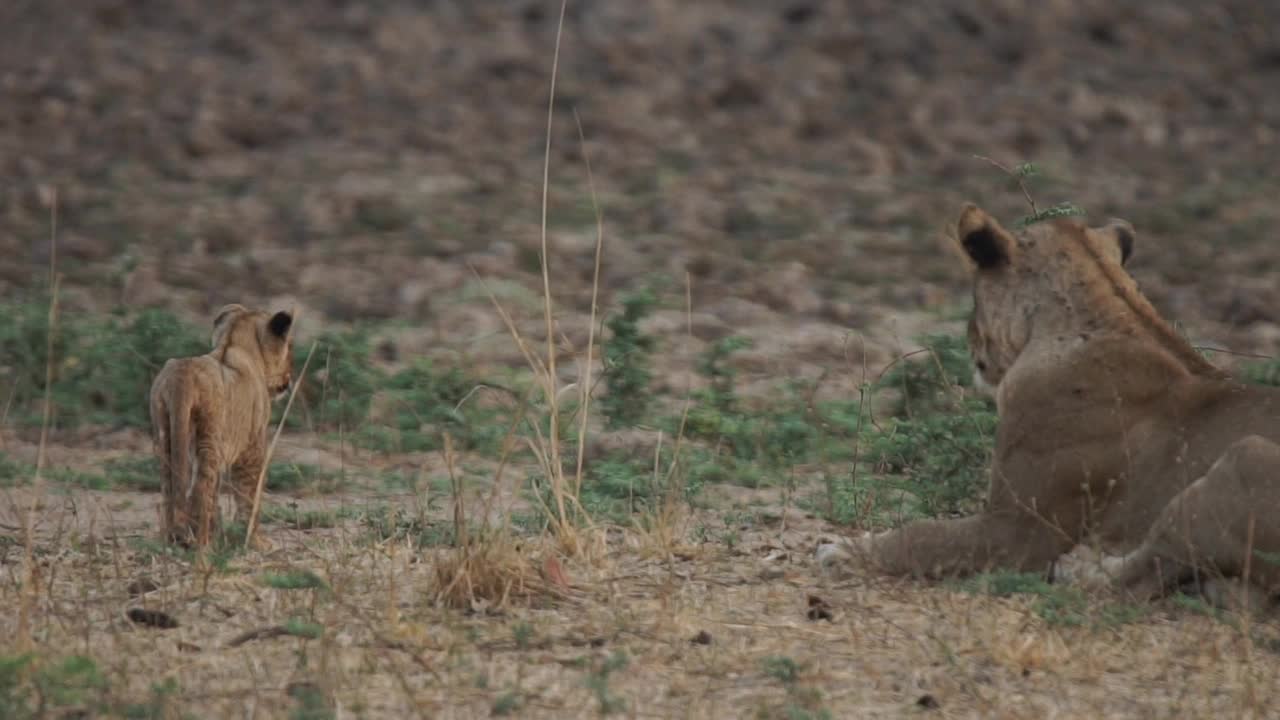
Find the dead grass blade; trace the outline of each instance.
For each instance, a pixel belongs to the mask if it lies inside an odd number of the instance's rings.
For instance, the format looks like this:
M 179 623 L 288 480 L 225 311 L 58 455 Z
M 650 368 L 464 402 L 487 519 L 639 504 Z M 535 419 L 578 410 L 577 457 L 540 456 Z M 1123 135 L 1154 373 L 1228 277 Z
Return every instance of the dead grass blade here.
M 34 606 L 39 590 L 39 573 L 34 560 L 34 535 L 35 513 L 41 495 L 44 469 L 47 459 L 48 436 L 52 413 L 52 391 L 55 337 L 57 330 L 58 306 L 57 300 L 61 277 L 57 273 L 57 194 L 55 189 L 50 196 L 51 214 L 49 279 L 50 293 L 46 342 L 46 360 L 41 429 L 31 500 L 24 518 L 24 578 L 19 613 L 17 643 L 20 649 L 27 650 L 32 646 L 31 628 Z
M 248 546 L 256 528 L 267 472 L 277 443 L 298 391 L 305 380 L 307 369 L 319 341 L 313 341 L 298 377 L 292 388 L 280 420 L 267 450 L 263 465 L 256 483 L 253 501 L 249 518 L 246 524 L 245 546 Z

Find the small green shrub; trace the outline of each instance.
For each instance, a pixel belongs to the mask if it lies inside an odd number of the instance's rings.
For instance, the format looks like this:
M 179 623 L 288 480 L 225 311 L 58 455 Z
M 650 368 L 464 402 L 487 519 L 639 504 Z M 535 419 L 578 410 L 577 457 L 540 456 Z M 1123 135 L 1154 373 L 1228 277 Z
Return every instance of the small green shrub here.
M 272 463 L 268 468 L 265 488 L 269 491 L 300 494 L 305 493 L 326 493 L 338 491 L 345 484 L 340 474 L 305 463 Z
M 1076 587 L 1048 583 L 1042 575 L 1034 573 L 1019 573 L 1003 571 L 973 576 L 961 582 L 961 587 L 968 591 L 1002 597 L 1007 597 L 1017 594 L 1026 594 L 1038 597 L 1033 606 L 1035 613 L 1051 625 L 1057 626 L 1103 628 L 1116 626 L 1136 621 L 1145 614 L 1144 609 L 1136 606 L 1119 604 L 1106 604 L 1092 608 L 1087 597 Z
M 282 626 L 285 633 L 292 636 L 304 639 L 318 639 L 322 637 L 324 633 L 324 627 L 317 623 L 295 617 L 291 617 Z
M 310 589 L 328 591 L 328 584 L 312 571 L 303 569 L 290 571 L 282 573 L 268 573 L 262 576 L 261 583 L 267 587 L 282 590 L 293 590 Z
M 920 514 L 933 517 L 975 511 L 988 485 L 991 448 L 997 421 L 996 415 L 984 402 L 965 400 L 952 412 L 927 414 L 893 420 L 868 434 L 867 459 L 877 472 L 886 474 L 899 488 L 910 492 L 918 498 Z
M 957 398 L 957 388 L 972 388 L 973 367 L 965 338 L 959 335 L 931 334 L 919 339 L 925 350 L 913 357 L 904 357 L 884 374 L 871 390 L 875 391 L 894 390 L 901 394 L 894 411 L 895 415 L 910 415 L 916 412 L 945 411 L 951 408 Z
M 453 546 L 456 542 L 456 530 L 451 522 L 429 520 L 424 517 L 416 517 L 399 508 L 392 509 L 384 507 L 371 510 L 363 516 L 362 522 L 375 542 L 408 538 L 419 548 L 442 546 Z
M 626 704 L 622 699 L 615 697 L 609 687 L 609 680 L 613 674 L 626 668 L 630 660 L 624 651 L 618 650 L 600 662 L 587 674 L 586 684 L 595 696 L 599 704 L 599 711 L 601 715 L 607 715 L 625 710 Z
M 335 431 L 343 427 L 349 431 L 362 425 L 368 416 L 373 397 L 384 378 L 384 373 L 369 363 L 372 348 L 371 333 L 366 327 L 340 332 L 325 332 L 318 337 L 312 369 L 317 374 L 301 388 L 299 399 L 308 411 L 301 413 L 290 413 L 288 424 L 297 429 L 305 428 L 310 421 L 317 430 Z M 295 376 L 299 373 L 306 358 L 299 352 L 295 357 Z
M 655 343 L 654 338 L 640 331 L 639 324 L 652 310 L 657 300 L 651 291 L 645 290 L 622 297 L 623 313 L 612 316 L 607 323 L 610 333 L 603 346 L 604 379 L 608 393 L 599 401 L 608 428 L 630 427 L 639 423 L 646 415 L 650 398 L 648 388 L 652 378 L 651 357 Z
M 1280 360 L 1267 360 L 1261 362 L 1251 363 L 1244 366 L 1240 373 L 1243 380 L 1248 383 L 1271 386 L 1280 386 Z
M 148 394 L 155 375 L 168 359 L 202 354 L 209 350 L 209 338 L 164 310 L 147 309 L 128 319 L 118 315 L 105 318 L 60 318 L 53 345 L 51 398 L 55 409 L 54 422 L 61 427 L 85 423 L 139 427 L 149 427 Z M 15 377 L 14 416 L 18 424 L 39 425 L 48 353 L 48 307 L 40 301 L 0 305 L 0 369 Z
M 5 453 L 0 452 L 0 488 L 14 487 L 29 482 L 34 475 L 35 470 L 34 466 L 14 460 Z

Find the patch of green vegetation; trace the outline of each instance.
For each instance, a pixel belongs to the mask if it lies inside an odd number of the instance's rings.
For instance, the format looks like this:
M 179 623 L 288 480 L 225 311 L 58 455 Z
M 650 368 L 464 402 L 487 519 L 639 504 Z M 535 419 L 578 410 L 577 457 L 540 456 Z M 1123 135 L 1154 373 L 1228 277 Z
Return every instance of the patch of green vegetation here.
M 958 388 L 972 388 L 973 367 L 965 338 L 959 335 L 931 334 L 919 338 L 923 350 L 901 359 L 885 372 L 872 389 L 876 391 L 896 391 L 900 394 L 894 410 L 895 415 L 908 416 L 931 411 L 946 411 L 952 409 L 959 394 Z
M 889 392 L 896 394 L 889 418 L 867 419 L 847 416 L 844 421 L 855 438 L 858 461 L 847 476 L 824 474 L 825 498 L 820 502 L 809 501 L 835 522 L 892 525 L 911 518 L 948 516 L 980 511 L 988 484 L 990 453 L 998 420 L 991 400 L 973 396 L 970 361 L 963 337 L 933 334 L 920 339 L 926 350 L 900 360 L 876 383 L 865 386 L 864 395 Z
M 522 705 L 522 694 L 517 690 L 509 690 L 502 693 L 494 702 L 491 709 L 491 715 L 499 717 L 503 717 L 511 715 L 520 709 Z
M 267 587 L 282 590 L 293 590 L 308 589 L 328 591 L 329 587 L 326 582 L 312 571 L 304 569 L 299 569 L 280 573 L 266 573 L 261 578 L 261 583 Z
M 763 717 L 784 717 L 793 720 L 830 720 L 832 716 L 829 710 L 823 707 L 821 691 L 814 687 L 808 687 L 801 683 L 801 676 L 807 668 L 786 656 L 770 656 L 763 659 L 762 667 L 764 674 L 784 685 L 787 693 L 787 702 L 779 709 L 763 708 L 759 715 Z
M 155 457 L 151 455 L 115 458 L 105 461 L 103 465 L 103 473 L 111 487 L 142 492 L 160 492 L 162 488 L 159 463 Z
M 53 481 L 67 485 L 96 491 L 129 490 L 144 492 L 160 492 L 162 485 L 159 464 L 153 456 L 136 456 L 109 459 L 103 463 L 101 472 L 81 471 L 65 467 L 49 469 L 47 476 Z
M 1039 209 L 1032 213 L 1019 219 L 1015 224 L 1018 227 L 1024 227 L 1043 221 L 1060 218 L 1085 216 L 1087 212 L 1070 202 L 1062 202 L 1046 208 Z
M 786 685 L 791 685 L 798 681 L 802 667 L 791 658 L 784 656 L 770 656 L 765 658 L 762 664 L 766 675 Z
M 322 333 L 317 339 L 317 349 L 312 361 L 316 366 L 310 370 L 314 375 L 300 388 L 298 398 L 303 412 L 291 412 L 286 426 L 300 430 L 312 426 L 319 430 L 338 431 L 344 428 L 348 431 L 361 425 L 368 416 L 372 399 L 383 377 L 382 373 L 368 362 L 372 352 L 372 333 L 370 328 L 362 326 L 347 331 Z M 296 353 L 294 375 L 300 374 L 305 358 Z
M 518 650 L 527 650 L 531 645 L 534 634 L 534 630 L 533 626 L 526 622 L 521 621 L 516 623 L 512 626 L 513 639 Z
M 34 466 L 14 460 L 5 453 L 0 452 L 0 488 L 14 487 L 29 482 L 34 475 L 35 470 Z
M 1270 386 L 1280 386 L 1280 360 L 1271 359 L 1259 362 L 1249 363 L 1241 368 L 1240 375 L 1243 380 L 1249 383 Z
M 295 617 L 292 617 L 286 621 L 282 627 L 285 633 L 292 636 L 304 639 L 318 639 L 322 637 L 324 633 L 324 627 L 317 623 Z
M 1052 626 L 1109 628 L 1137 621 L 1145 615 L 1145 609 L 1139 606 L 1120 604 L 1106 604 L 1099 606 L 1091 606 L 1088 599 L 1078 588 L 1057 584 L 1050 584 L 1039 574 L 1003 571 L 973 576 L 961 582 L 960 587 L 968 591 L 1004 597 L 1020 594 L 1032 595 L 1037 598 L 1033 606 L 1034 612 Z
M 150 696 L 146 702 L 127 704 L 121 709 L 121 714 L 128 720 L 167 720 L 174 717 L 190 718 L 194 716 L 183 713 L 179 713 L 177 709 L 178 701 L 176 697 L 180 689 L 178 682 L 175 678 L 168 678 L 160 682 L 153 684 L 150 691 Z
M 441 368 L 422 358 L 390 375 L 370 362 L 373 351 L 372 332 L 368 327 L 321 335 L 314 364 L 317 376 L 302 389 L 305 410 L 291 414 L 287 423 L 295 429 L 313 428 L 326 433 L 342 432 L 361 447 L 386 452 L 436 451 L 443 447 L 443 433 L 450 433 L 458 450 L 496 451 L 505 433 L 504 410 L 475 403 L 462 404 L 479 383 L 459 367 Z M 370 418 L 376 407 L 378 418 Z
M 714 343 L 699 360 L 698 369 L 709 385 L 696 391 L 684 428 L 686 435 L 713 448 L 722 473 L 707 472 L 703 478 L 708 481 L 724 478 L 748 486 L 759 486 L 798 464 L 819 459 L 831 461 L 850 457 L 859 425 L 860 402 L 854 401 L 816 403 L 812 399 L 813 385 L 795 379 L 785 385 L 781 397 L 749 408 L 737 395 L 735 388 L 737 374 L 730 361 L 734 353 L 749 346 L 749 339 L 730 336 Z M 679 418 L 672 418 L 666 423 L 673 434 L 679 428 Z
M 620 698 L 615 697 L 609 687 L 609 680 L 613 674 L 626 668 L 629 663 L 629 658 L 623 650 L 617 650 L 608 657 L 596 664 L 587 675 L 585 682 L 599 703 L 599 711 L 601 715 L 607 715 L 626 710 L 626 703 Z
M 414 516 L 399 508 L 393 509 L 384 507 L 372 510 L 363 516 L 362 521 L 372 539 L 377 542 L 395 539 L 409 539 L 419 548 L 443 546 L 453 546 L 456 542 L 456 530 L 451 522 L 437 521 L 420 516 Z
M 104 317 L 60 317 L 54 334 L 50 359 L 48 299 L 37 295 L 25 302 L 0 304 L 0 369 L 6 369 L 15 379 L 12 417 L 20 425 L 31 426 L 40 424 L 47 364 L 52 374 L 53 421 L 58 427 L 89 423 L 116 426 L 148 427 L 149 413 L 146 401 L 153 378 L 167 359 L 207 353 L 209 339 L 165 310 L 147 309 L 131 317 L 116 315 Z
M 988 466 L 997 419 L 995 413 L 982 401 L 964 400 L 951 412 L 893 419 L 868 435 L 867 459 L 882 476 L 883 487 L 912 494 L 917 500 L 916 514 L 932 517 L 971 512 L 980 508 L 982 496 L 988 484 Z
M 316 494 L 337 492 L 345 485 L 345 479 L 341 474 L 304 463 L 282 463 L 272 463 L 267 470 L 266 489 L 272 492 L 300 494 Z
M 644 290 L 622 297 L 622 312 L 611 317 L 606 324 L 611 333 L 603 344 L 604 381 L 608 392 L 599 402 L 608 428 L 634 427 L 646 416 L 651 398 L 648 389 L 652 378 L 651 357 L 655 343 L 655 338 L 640 331 L 639 324 L 649 315 L 656 303 L 656 297 L 651 291 Z
M 214 536 L 208 547 L 204 549 L 205 561 L 215 570 L 220 573 L 230 572 L 230 562 L 244 553 L 244 544 L 247 528 L 243 522 L 235 522 L 225 522 Z M 132 550 L 148 558 L 163 559 L 194 565 L 202 551 L 196 548 L 184 548 L 178 545 L 144 537 L 131 539 Z
M 0 717 L 22 720 L 64 715 L 55 711 L 82 712 L 86 707 L 101 712 L 109 712 L 111 708 L 107 695 L 108 684 L 106 678 L 93 659 L 80 655 L 73 655 L 57 660 L 46 661 L 31 652 L 22 655 L 0 656 Z
M 290 720 L 332 720 L 336 715 L 322 690 L 312 683 L 294 683 L 288 687 L 288 695 L 295 700 L 297 704 L 290 714 Z
M 357 512 L 345 508 L 334 511 L 316 510 L 306 511 L 300 510 L 295 503 L 283 506 L 271 505 L 263 507 L 260 513 L 259 520 L 262 524 L 276 524 L 283 525 L 296 530 L 307 530 L 336 527 L 340 525 L 343 519 L 356 516 Z

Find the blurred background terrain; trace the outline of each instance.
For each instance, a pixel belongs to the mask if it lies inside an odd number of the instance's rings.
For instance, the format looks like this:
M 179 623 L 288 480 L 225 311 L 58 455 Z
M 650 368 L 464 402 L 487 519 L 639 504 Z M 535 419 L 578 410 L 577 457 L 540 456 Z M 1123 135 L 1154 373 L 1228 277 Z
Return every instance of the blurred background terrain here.
M 1031 187 L 1042 207 L 1068 200 L 1099 220 L 1115 214 L 1136 223 L 1141 242 L 1133 269 L 1156 304 L 1201 335 L 1240 350 L 1274 351 L 1277 339 L 1275 142 L 1280 123 L 1280 7 L 1270 3 L 942 2 L 914 5 L 869 1 L 582 2 L 568 4 L 553 142 L 550 258 L 558 299 L 579 312 L 587 307 L 594 219 L 573 111 L 580 117 L 605 218 L 604 303 L 660 274 L 679 296 L 690 272 L 695 310 L 743 331 L 786 334 L 807 323 L 874 334 L 897 316 L 963 303 L 964 274 L 940 241 L 964 199 L 976 200 L 1011 222 L 1028 210 L 1019 192 L 976 153 L 1011 165 L 1035 161 L 1047 176 Z M 467 262 L 485 275 L 535 290 L 546 100 L 558 7 L 555 2 L 299 1 L 288 8 L 256 0 L 222 2 L 93 0 L 71 4 L 16 0 L 0 11 L 0 178 L 0 289 L 7 298 L 45 280 L 51 189 L 57 189 L 67 313 L 163 306 L 201 323 L 223 302 L 297 300 L 308 312 L 306 327 L 392 318 L 416 325 L 416 347 L 459 346 L 496 326 L 457 300 L 473 280 Z

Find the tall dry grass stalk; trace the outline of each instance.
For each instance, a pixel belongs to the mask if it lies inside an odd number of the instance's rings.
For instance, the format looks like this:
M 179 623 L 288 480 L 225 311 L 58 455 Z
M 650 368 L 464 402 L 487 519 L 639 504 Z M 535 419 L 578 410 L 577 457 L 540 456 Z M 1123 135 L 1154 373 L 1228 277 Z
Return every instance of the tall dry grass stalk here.
M 55 188 L 50 194 L 50 239 L 49 283 L 50 291 L 46 343 L 46 360 L 41 429 L 31 497 L 23 522 L 24 550 L 24 577 L 19 610 L 19 619 L 16 643 L 20 651 L 30 650 L 32 646 L 32 618 L 39 591 L 39 572 L 34 559 L 34 535 L 35 515 L 43 487 L 44 470 L 47 459 L 48 434 L 52 416 L 52 387 L 54 372 L 54 349 L 58 315 L 58 293 L 61 279 L 57 272 L 57 193 Z
M 586 358 L 579 361 L 581 381 L 561 386 L 558 377 L 557 337 L 547 237 L 551 146 L 555 104 L 555 90 L 567 0 L 562 0 L 552 62 L 545 142 L 540 227 L 540 258 L 546 338 L 545 357 L 537 354 L 483 278 L 471 268 L 530 368 L 543 403 L 530 403 L 532 392 L 522 396 L 507 434 L 492 489 L 484 503 L 484 523 L 474 531 L 467 522 L 464 489 L 456 471 L 452 438 L 446 434 L 444 452 L 452 489 L 456 549 L 436 560 L 435 602 L 454 607 L 501 606 L 516 597 L 526 600 L 549 595 L 564 596 L 569 586 L 553 554 L 557 551 L 576 558 L 590 555 L 600 544 L 590 542 L 581 529 L 592 529 L 592 519 L 579 502 L 589 418 L 592 360 L 594 353 L 600 267 L 603 242 L 603 220 L 587 160 L 588 174 L 597 232 L 590 323 Z M 519 542 L 511 529 L 509 513 L 504 509 L 502 525 L 491 527 L 488 520 L 501 492 L 502 478 L 522 424 L 530 430 L 522 439 L 549 483 L 549 496 L 534 494 L 555 538 L 555 549 L 548 549 L 541 569 L 533 559 L 534 543 Z M 562 447 L 561 398 L 572 391 L 579 393 L 576 461 L 572 472 L 566 472 Z M 586 159 L 585 137 L 578 122 L 579 138 Z M 548 431 L 543 432 L 540 414 L 545 413 Z
M 260 511 L 261 500 L 265 485 L 265 480 L 274 451 L 296 396 L 305 379 L 308 367 L 319 341 L 313 341 L 299 373 L 299 377 L 292 387 L 280 420 L 266 452 L 262 468 L 256 481 L 254 495 L 250 515 L 246 524 L 245 546 L 248 547 L 254 535 Z
M 549 497 L 537 496 L 562 551 L 572 556 L 580 556 L 597 546 L 581 534 L 583 529 L 591 530 L 595 523 L 579 501 L 583 473 L 589 418 L 592 367 L 598 306 L 599 279 L 603 246 L 603 222 L 580 121 L 578 127 L 596 221 L 596 236 L 591 308 L 586 356 L 579 360 L 579 382 L 561 387 L 558 376 L 557 336 L 548 247 L 548 214 L 551 147 L 555 105 L 555 92 L 567 0 L 562 0 L 553 55 L 546 127 L 540 226 L 540 265 L 543 288 L 543 309 L 546 337 L 545 357 L 535 353 L 518 329 L 512 318 L 481 278 L 489 298 L 520 350 L 533 374 L 544 401 L 541 409 L 546 415 L 548 428 L 545 434 L 536 418 L 527 423 L 532 432 L 524 438 L 527 447 L 534 456 L 549 485 Z M 561 398 L 571 390 L 579 393 L 577 455 L 572 471 L 566 473 L 562 443 Z

